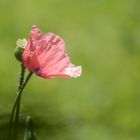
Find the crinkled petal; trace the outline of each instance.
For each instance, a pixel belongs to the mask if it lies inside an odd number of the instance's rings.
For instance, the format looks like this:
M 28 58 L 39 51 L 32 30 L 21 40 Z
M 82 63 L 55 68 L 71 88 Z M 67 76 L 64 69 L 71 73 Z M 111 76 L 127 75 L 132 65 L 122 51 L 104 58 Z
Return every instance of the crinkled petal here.
M 66 78 L 70 78 L 75 77 L 75 78 L 80 76 L 82 72 L 82 70 L 81 66 L 70 66 L 65 68 L 60 72 L 56 73 L 52 73 L 48 74 L 44 72 L 46 71 L 41 71 L 36 75 L 38 75 L 44 78 L 50 78 L 57 77 Z
M 79 77 L 81 75 L 82 71 L 82 70 L 81 66 L 71 66 L 67 67 L 64 69 L 63 70 L 61 73 L 63 76 L 74 77 Z
M 45 34 L 43 33 L 34 25 L 32 28 L 28 42 L 24 51 L 22 55 L 23 64 L 27 67 L 29 71 L 33 71 L 34 72 L 39 76 L 43 77 L 44 78 L 51 78 L 55 77 L 55 76 L 64 78 L 73 77 L 77 77 L 81 75 L 81 66 L 74 66 L 71 62 L 70 58 L 67 53 L 65 49 L 65 43 L 63 39 L 56 35 L 52 33 Z

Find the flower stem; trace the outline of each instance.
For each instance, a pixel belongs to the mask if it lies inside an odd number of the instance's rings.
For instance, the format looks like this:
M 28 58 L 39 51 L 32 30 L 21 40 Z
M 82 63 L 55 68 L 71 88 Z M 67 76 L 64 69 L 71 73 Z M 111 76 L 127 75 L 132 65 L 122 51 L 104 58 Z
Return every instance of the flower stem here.
M 24 81 L 24 77 L 25 71 L 26 70 L 23 64 L 21 62 L 21 73 L 20 73 L 18 85 L 17 90 L 17 95 L 18 97 L 18 93 L 20 90 Z M 11 133 L 13 124 L 14 114 L 14 109 L 11 114 L 9 127 L 8 134 L 8 139 L 11 138 L 11 135 L 12 131 Z M 16 101 L 16 100 L 15 99 L 15 101 Z
M 18 120 L 20 108 L 20 101 L 22 93 L 27 84 L 33 73 L 34 72 L 30 72 L 27 77 L 25 81 L 22 85 L 22 87 L 21 85 L 19 90 L 18 90 L 16 98 L 13 106 L 11 115 L 10 119 L 10 123 L 9 130 L 8 140 L 11 139 L 11 132 L 13 125 L 13 123 L 15 126 L 14 129 L 15 129 L 16 129 L 16 128 L 18 124 Z M 13 120 L 14 119 L 14 115 L 16 115 L 15 118 L 15 125 L 14 123 Z M 16 114 L 14 114 L 15 112 L 15 108 L 16 110 Z M 14 131 L 15 134 L 17 132 L 14 130 Z M 14 137 L 16 137 L 16 136 L 14 133 Z M 16 140 L 15 138 L 13 139 Z
M 24 81 L 25 68 L 23 64 L 21 64 L 21 73 L 19 77 L 19 82 L 17 90 L 17 94 L 19 92 L 21 88 Z
M 15 119 L 14 122 L 15 120 L 13 131 L 13 136 L 15 140 L 17 139 L 17 129 L 19 120 L 20 106 L 21 97 L 20 95 L 19 100 L 16 107 L 15 115 Z M 19 92 L 22 87 L 24 80 L 25 68 L 23 64 L 21 64 L 21 73 L 19 79 L 19 83 L 17 91 L 17 97 L 19 93 Z

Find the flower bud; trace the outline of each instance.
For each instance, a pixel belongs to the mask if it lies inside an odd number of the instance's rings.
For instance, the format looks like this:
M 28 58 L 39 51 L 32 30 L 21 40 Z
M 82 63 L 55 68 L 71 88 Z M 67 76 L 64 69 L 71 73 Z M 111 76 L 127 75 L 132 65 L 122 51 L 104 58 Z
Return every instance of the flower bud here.
M 17 60 L 21 62 L 22 60 L 22 54 L 24 50 L 25 46 L 26 48 L 27 40 L 25 39 L 18 39 L 17 43 L 16 41 L 17 47 L 15 49 L 15 56 Z

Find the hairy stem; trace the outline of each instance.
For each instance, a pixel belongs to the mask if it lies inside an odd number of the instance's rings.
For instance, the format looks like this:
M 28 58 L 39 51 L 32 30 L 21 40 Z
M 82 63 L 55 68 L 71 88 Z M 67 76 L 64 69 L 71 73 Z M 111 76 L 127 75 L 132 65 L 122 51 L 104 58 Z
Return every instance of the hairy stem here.
M 19 114 L 20 108 L 20 102 L 22 93 L 27 84 L 33 73 L 34 72 L 30 72 L 27 77 L 24 83 L 19 86 L 21 88 L 18 88 L 18 90 L 16 98 L 13 106 L 11 115 L 10 120 L 9 132 L 8 136 L 8 140 L 11 139 L 11 136 L 12 136 L 12 139 L 14 134 L 14 140 L 17 140 L 15 138 L 16 138 L 16 131 L 15 131 L 17 127 L 18 123 Z M 11 130 L 12 130 L 13 125 L 14 123 L 14 133 L 13 135 L 11 135 Z M 15 122 L 13 122 L 14 117 L 15 115 Z M 16 115 L 15 112 L 15 108 L 16 110 Z
M 12 121 L 16 122 L 14 124 L 13 132 L 13 136 L 14 140 L 18 139 L 17 138 L 17 130 L 19 119 L 20 107 L 21 95 L 19 98 L 19 102 L 18 100 L 15 112 L 15 120 Z M 23 64 L 21 64 L 21 73 L 19 79 L 19 83 L 17 91 L 17 97 L 19 93 L 19 92 L 22 87 L 24 80 L 25 68 Z
M 17 95 L 15 96 L 18 96 L 18 93 L 20 90 L 24 81 L 24 77 L 25 71 L 26 70 L 23 64 L 21 62 L 21 73 L 20 73 L 18 85 L 17 90 Z M 13 110 L 10 117 L 10 120 L 8 134 L 8 138 L 7 136 L 8 140 L 9 140 L 9 137 L 11 140 L 12 135 L 11 137 L 12 133 L 12 129 L 14 116 L 15 114 L 14 115 L 14 110 Z M 15 101 L 16 101 L 16 100 L 15 99 Z

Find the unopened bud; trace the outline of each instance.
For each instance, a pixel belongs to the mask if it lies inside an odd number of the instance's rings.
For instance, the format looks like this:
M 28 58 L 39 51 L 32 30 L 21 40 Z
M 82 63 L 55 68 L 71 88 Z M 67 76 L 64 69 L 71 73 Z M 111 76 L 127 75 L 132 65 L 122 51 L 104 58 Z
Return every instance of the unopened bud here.
M 18 39 L 17 43 L 16 41 L 17 47 L 15 49 L 15 56 L 17 60 L 21 62 L 22 60 L 22 54 L 24 50 L 25 46 L 26 48 L 27 40 L 25 39 Z

